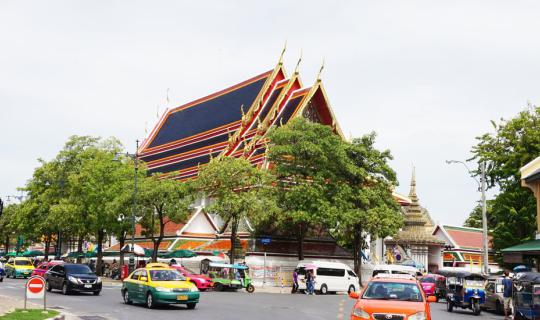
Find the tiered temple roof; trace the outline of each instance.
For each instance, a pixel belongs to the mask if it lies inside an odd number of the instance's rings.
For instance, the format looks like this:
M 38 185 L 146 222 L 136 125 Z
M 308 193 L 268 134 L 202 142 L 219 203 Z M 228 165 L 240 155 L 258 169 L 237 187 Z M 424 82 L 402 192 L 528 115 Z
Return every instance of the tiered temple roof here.
M 400 232 L 391 240 L 387 241 L 387 243 L 407 244 L 425 244 L 444 245 L 443 241 L 432 235 L 432 229 L 430 232 L 430 226 L 432 223 L 426 215 L 426 212 L 420 205 L 416 190 L 415 170 L 413 169 L 409 198 L 411 199 L 411 204 L 405 208 L 404 220 L 404 226 Z
M 264 164 L 266 156 L 266 135 L 271 126 L 282 126 L 295 117 L 302 116 L 311 120 L 332 126 L 336 133 L 342 134 L 331 108 L 322 83 L 319 76 L 312 87 L 303 87 L 297 67 L 292 76 L 287 77 L 281 58 L 275 68 L 228 88 L 192 102 L 167 110 L 138 150 L 139 158 L 146 162 L 151 173 L 174 173 L 174 179 L 187 179 L 197 175 L 199 166 L 207 164 L 212 157 L 227 156 L 244 157 L 256 165 Z

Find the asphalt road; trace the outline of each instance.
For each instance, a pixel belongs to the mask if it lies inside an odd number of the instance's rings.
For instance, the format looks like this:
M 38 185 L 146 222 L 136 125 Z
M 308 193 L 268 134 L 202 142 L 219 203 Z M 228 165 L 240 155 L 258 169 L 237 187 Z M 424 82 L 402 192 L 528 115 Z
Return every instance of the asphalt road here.
M 127 305 L 123 303 L 119 286 L 115 285 L 104 286 L 101 296 L 82 294 L 66 296 L 56 291 L 47 294 L 48 306 L 60 311 L 64 311 L 79 317 L 83 320 L 97 320 L 112 319 L 127 320 L 150 319 L 154 320 L 175 318 L 228 320 L 251 319 L 285 320 L 310 319 L 348 319 L 354 301 L 343 294 L 322 296 L 310 296 L 299 294 L 294 295 L 286 294 L 231 292 L 202 292 L 200 302 L 195 310 L 188 310 L 182 306 L 166 306 L 150 310 L 141 305 Z M 444 303 L 431 304 L 432 314 L 432 319 L 437 320 L 472 319 L 503 319 L 504 317 L 483 311 L 479 317 L 474 317 L 470 311 L 455 311 L 451 314 L 446 311 Z M 25 280 L 19 279 L 5 279 L 0 285 L 0 295 L 24 298 L 23 288 Z

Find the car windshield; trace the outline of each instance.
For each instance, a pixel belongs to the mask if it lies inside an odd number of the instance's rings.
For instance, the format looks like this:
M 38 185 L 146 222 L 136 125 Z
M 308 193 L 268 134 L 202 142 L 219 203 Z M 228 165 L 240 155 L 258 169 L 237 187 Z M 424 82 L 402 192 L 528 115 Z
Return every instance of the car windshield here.
M 168 270 L 150 270 L 150 277 L 152 281 L 178 281 L 185 280 L 185 279 L 178 271 L 174 270 L 166 269 Z
M 30 261 L 24 260 L 15 260 L 15 265 L 20 266 L 30 266 L 32 265 Z
M 387 282 L 370 282 L 361 299 L 376 300 L 394 300 L 405 301 L 422 302 L 423 300 L 420 290 L 417 284 L 413 283 Z
M 93 274 L 93 273 L 90 268 L 86 265 L 66 265 L 65 268 L 67 272 L 67 273 L 76 274 L 86 274 L 88 275 Z
M 424 277 L 426 278 L 422 278 L 421 277 L 420 282 L 425 283 L 436 283 L 435 279 L 431 277 Z
M 483 280 L 473 279 L 466 279 L 465 281 L 465 285 L 468 287 L 484 287 L 484 282 Z

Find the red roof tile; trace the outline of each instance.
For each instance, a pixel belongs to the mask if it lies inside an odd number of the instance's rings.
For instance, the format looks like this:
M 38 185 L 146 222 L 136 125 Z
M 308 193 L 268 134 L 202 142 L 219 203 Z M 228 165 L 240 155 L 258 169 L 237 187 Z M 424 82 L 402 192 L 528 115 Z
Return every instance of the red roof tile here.
M 445 226 L 445 229 L 449 235 L 459 247 L 466 248 L 482 249 L 483 245 L 483 235 L 481 229 L 474 230 L 476 229 L 457 228 Z M 489 241 L 488 246 L 492 247 L 491 246 L 491 241 Z M 491 239 L 491 237 L 488 238 Z

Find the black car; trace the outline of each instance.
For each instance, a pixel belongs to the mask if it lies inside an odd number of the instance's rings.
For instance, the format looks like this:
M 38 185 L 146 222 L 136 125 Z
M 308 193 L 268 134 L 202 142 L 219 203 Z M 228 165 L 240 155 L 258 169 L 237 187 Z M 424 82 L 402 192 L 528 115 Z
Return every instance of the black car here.
M 88 266 L 83 264 L 60 264 L 54 266 L 45 273 L 46 284 L 46 288 L 49 293 L 53 289 L 57 289 L 62 290 L 62 293 L 66 295 L 72 292 L 91 292 L 95 295 L 99 295 L 102 288 L 102 282 L 100 278 L 94 274 Z

